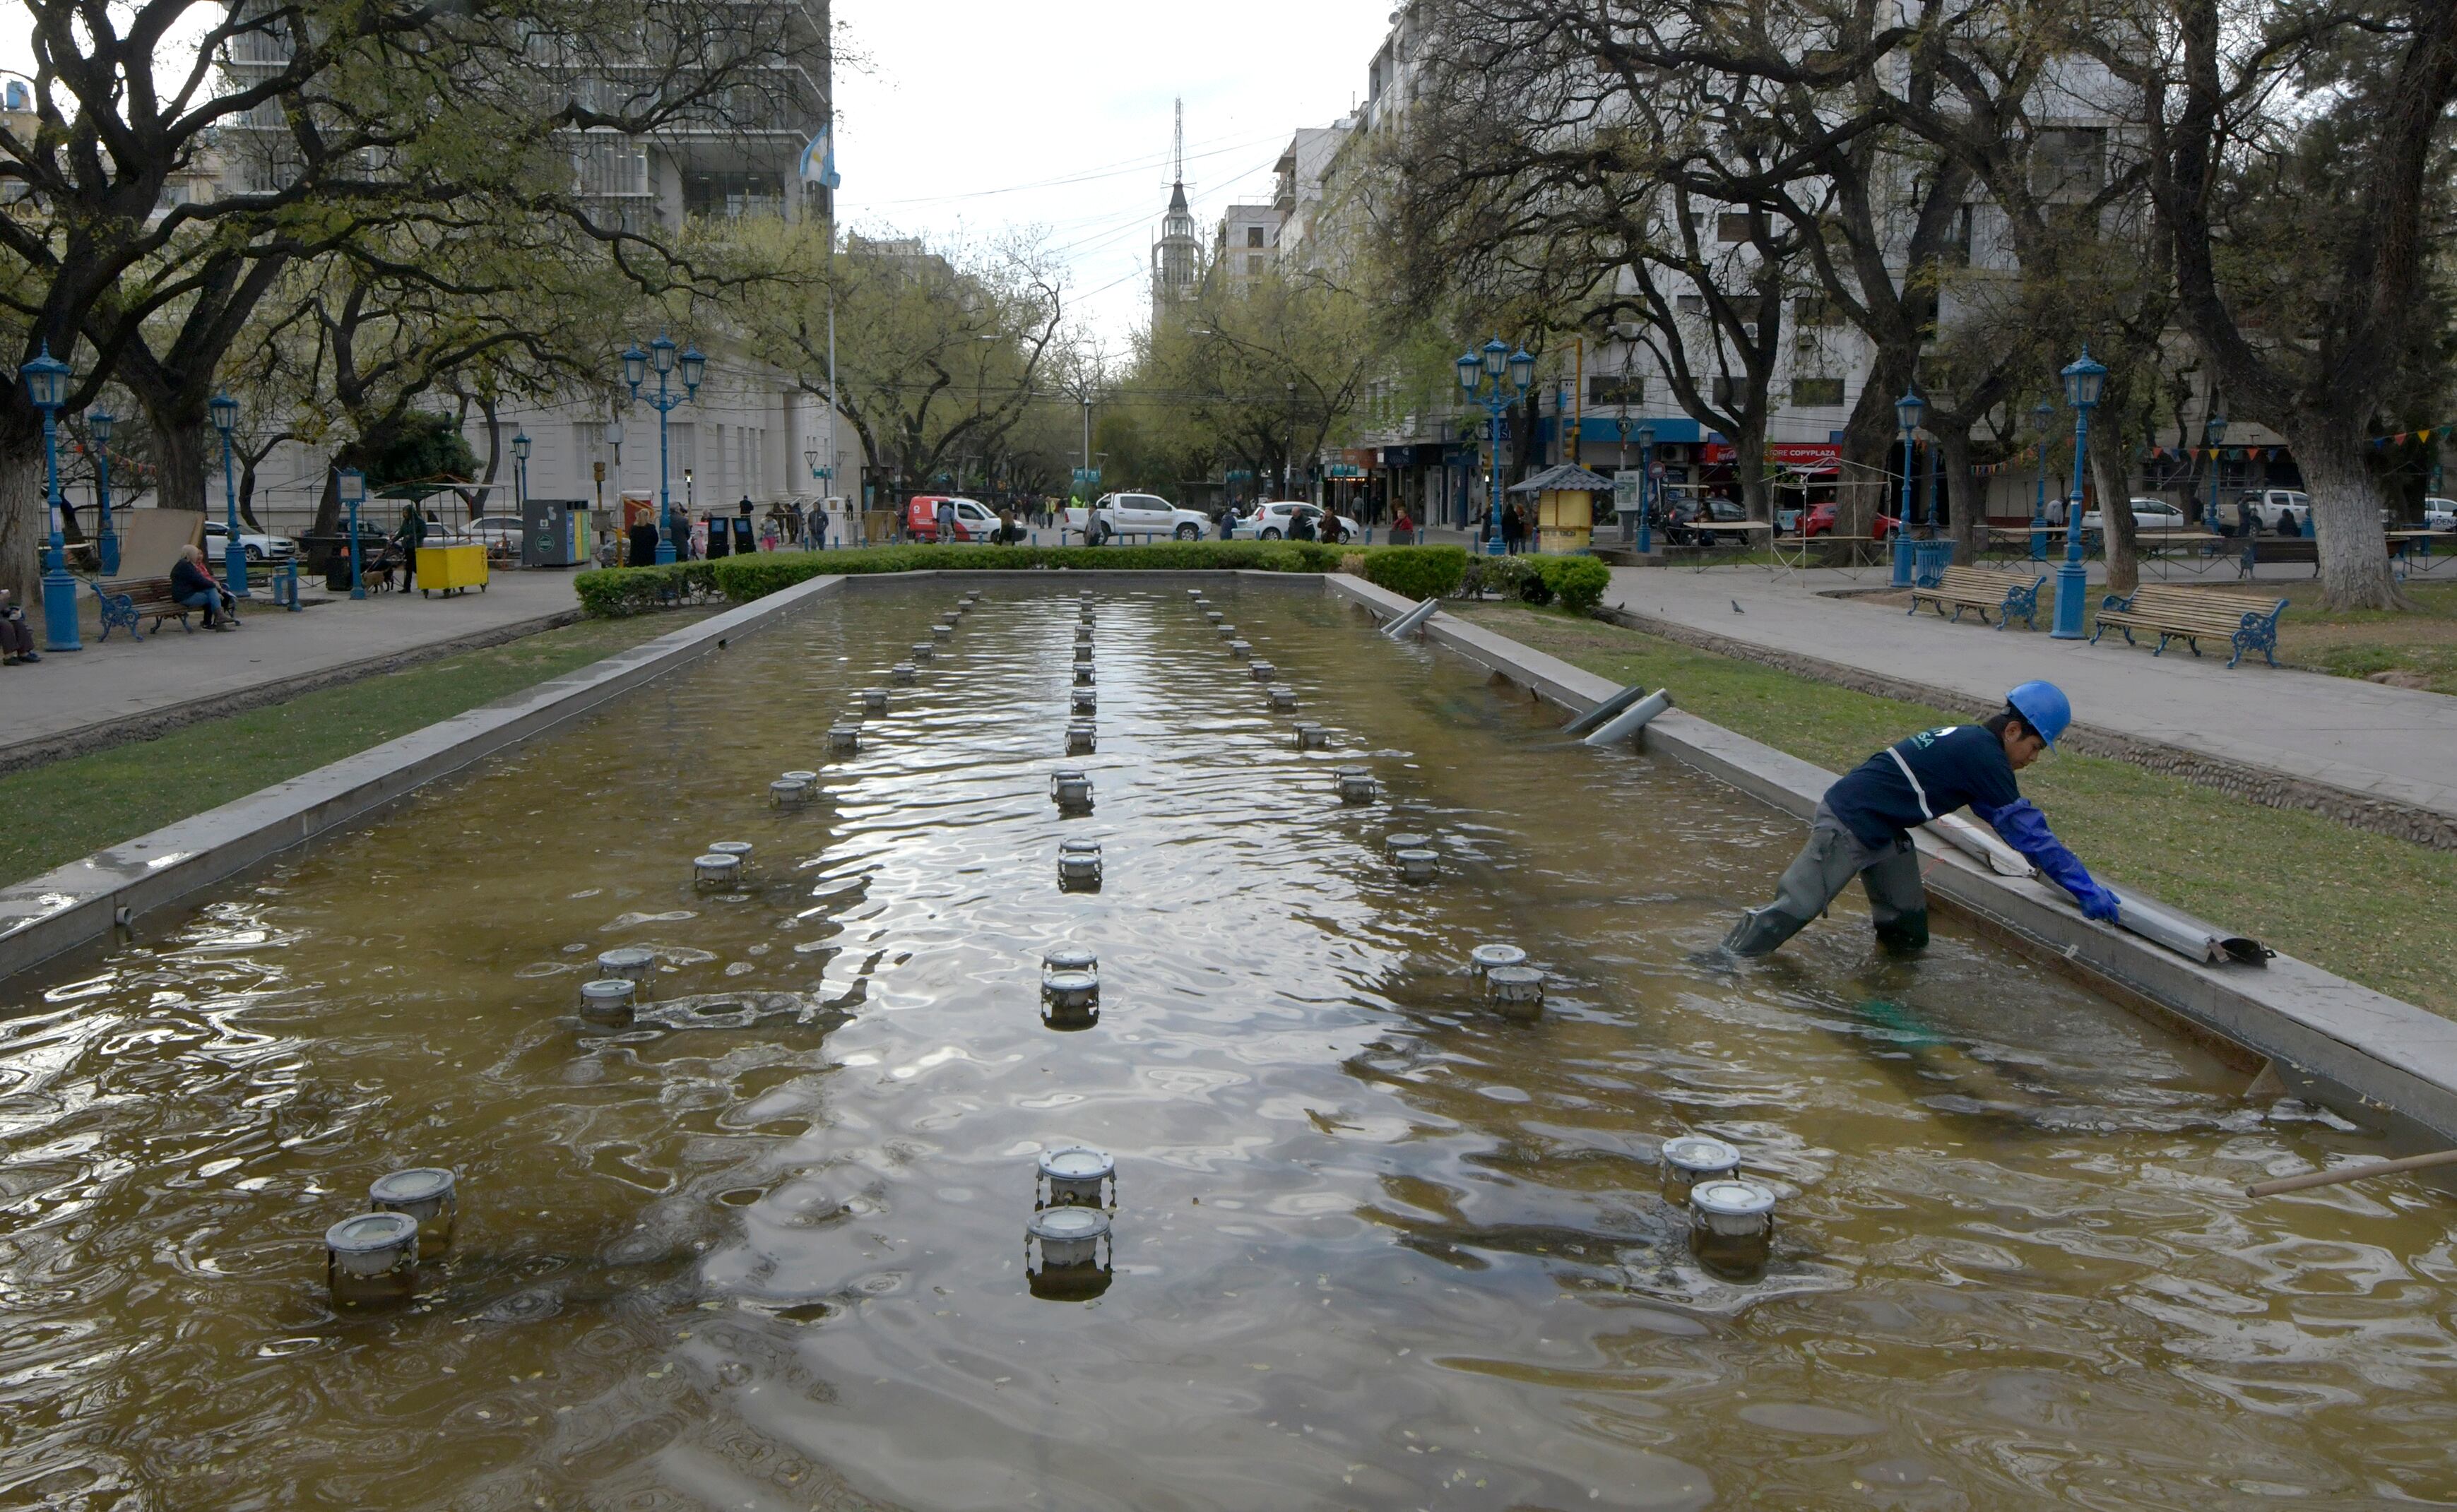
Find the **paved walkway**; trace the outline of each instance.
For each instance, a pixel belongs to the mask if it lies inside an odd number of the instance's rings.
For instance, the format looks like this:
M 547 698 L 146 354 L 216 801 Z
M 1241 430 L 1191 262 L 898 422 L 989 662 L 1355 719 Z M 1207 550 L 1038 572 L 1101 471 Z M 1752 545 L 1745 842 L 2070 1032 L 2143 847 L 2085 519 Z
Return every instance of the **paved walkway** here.
M 46 654 L 40 664 L 0 668 L 0 767 L 23 765 L 64 743 L 121 726 L 147 734 L 151 725 L 182 723 L 196 712 L 218 713 L 262 702 L 278 689 L 297 689 L 347 677 L 354 668 L 469 642 L 483 644 L 537 629 L 577 611 L 570 572 L 535 570 L 494 573 L 486 592 L 428 599 L 414 594 L 380 593 L 361 603 L 306 592 L 303 610 L 292 614 L 260 602 L 242 611 L 242 627 L 232 632 L 182 634 L 175 621 L 137 644 L 123 631 L 101 643 L 89 616 L 81 652 Z
M 2080 724 L 2446 815 L 2457 817 L 2457 698 L 2249 663 L 2230 671 L 2221 657 L 2194 658 L 2179 649 L 2155 659 L 2146 648 L 2054 641 L 2047 634 L 1951 624 L 1872 603 L 1820 596 L 1820 587 L 1871 585 L 1822 571 L 1779 576 L 1765 569 L 1616 568 L 1608 604 L 1754 645 L 1945 688 L 1967 698 L 1992 699 L 2021 681 L 2046 677 L 2070 693 Z

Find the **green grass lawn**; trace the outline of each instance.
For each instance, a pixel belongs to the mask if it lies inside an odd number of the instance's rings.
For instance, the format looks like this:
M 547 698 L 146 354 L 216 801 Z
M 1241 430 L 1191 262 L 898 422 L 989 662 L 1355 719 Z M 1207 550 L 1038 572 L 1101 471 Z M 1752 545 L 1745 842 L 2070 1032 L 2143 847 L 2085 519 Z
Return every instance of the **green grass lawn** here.
M 2259 807 L 2175 778 L 2108 759 L 2058 752 L 2023 773 L 2022 785 L 2060 836 L 2096 873 L 2231 928 L 2356 981 L 2449 1016 L 2457 1016 L 2457 965 L 2447 922 L 2447 900 L 2457 896 L 2457 855 L 2350 828 L 2316 814 Z M 1679 707 L 1839 773 L 1913 730 L 1958 721 L 1944 709 L 1867 695 L 1598 622 L 1508 603 L 1446 604 L 1446 608 L 1614 681 L 1669 686 Z
M 274 705 L 192 725 L 158 738 L 0 776 L 0 810 L 10 818 L 0 829 L 0 885 L 14 883 L 569 671 L 677 628 L 700 615 L 696 611 L 627 620 L 586 622 L 343 685 L 320 689 Z

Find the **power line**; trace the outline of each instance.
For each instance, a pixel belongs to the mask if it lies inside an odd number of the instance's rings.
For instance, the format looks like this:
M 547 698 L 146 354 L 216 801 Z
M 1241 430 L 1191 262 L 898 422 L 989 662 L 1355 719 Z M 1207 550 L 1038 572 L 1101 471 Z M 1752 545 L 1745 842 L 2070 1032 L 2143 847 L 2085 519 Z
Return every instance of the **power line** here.
M 1166 156 L 1159 159 L 1134 159 L 1116 165 L 1063 176 L 1016 185 L 947 194 L 869 202 L 876 207 L 927 205 L 985 198 L 1016 193 L 1091 182 L 1167 167 L 1172 159 Z M 1197 161 L 1249 149 L 1255 145 L 1278 141 L 1283 133 L 1276 132 L 1269 135 L 1249 138 L 1190 155 Z

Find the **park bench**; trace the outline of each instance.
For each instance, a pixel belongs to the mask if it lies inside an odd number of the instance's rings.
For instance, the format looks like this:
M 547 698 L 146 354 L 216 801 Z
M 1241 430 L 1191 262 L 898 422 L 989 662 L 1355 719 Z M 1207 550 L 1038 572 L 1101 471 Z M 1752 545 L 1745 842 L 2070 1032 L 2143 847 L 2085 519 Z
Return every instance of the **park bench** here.
M 2239 578 L 2250 578 L 2257 564 L 2267 562 L 2311 562 L 2318 573 L 2317 541 L 2309 537 L 2269 537 L 2254 536 L 2247 541 L 2239 557 Z
M 2034 575 L 2025 586 L 2017 573 L 2012 576 L 1970 566 L 1952 565 L 1945 566 L 1934 584 L 1913 589 L 1910 613 L 1915 615 L 1924 603 L 1933 603 L 1942 618 L 1951 604 L 1954 622 L 1965 609 L 1977 610 L 1984 624 L 1991 609 L 1997 611 L 1996 628 L 2001 630 L 2011 618 L 2019 614 L 2034 631 L 2038 590 L 2047 582 L 2045 575 Z
M 2278 665 L 2274 655 L 2279 620 L 2289 601 L 2281 597 L 2265 609 L 2245 607 L 2254 601 L 2228 591 L 2149 583 L 2129 597 L 2109 596 L 2105 599 L 2092 639 L 2094 645 L 2108 627 L 2120 628 L 2129 644 L 2135 644 L 2134 631 L 2156 632 L 2160 640 L 2153 655 L 2161 654 L 2171 640 L 2183 639 L 2196 656 L 2199 656 L 2199 639 L 2225 640 L 2234 648 L 2229 667 L 2237 666 L 2247 650 L 2260 649 L 2272 667 Z
M 163 620 L 176 617 L 185 632 L 194 633 L 188 618 L 195 611 L 176 600 L 169 577 L 155 577 L 90 582 L 91 586 L 99 602 L 103 629 L 100 640 L 107 641 L 114 627 L 126 627 L 133 638 L 140 641 L 144 638 L 137 622 L 150 617 L 157 633 Z

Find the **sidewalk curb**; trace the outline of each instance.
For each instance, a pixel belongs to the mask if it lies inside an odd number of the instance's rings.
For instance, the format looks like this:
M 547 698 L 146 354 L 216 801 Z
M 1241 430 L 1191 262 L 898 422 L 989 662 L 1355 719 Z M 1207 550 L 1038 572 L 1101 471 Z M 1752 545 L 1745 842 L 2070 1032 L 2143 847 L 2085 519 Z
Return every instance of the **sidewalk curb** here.
M 578 606 L 363 661 L 345 664 L 207 697 L 186 705 L 111 718 L 0 747 L 0 774 L 32 768 L 54 762 L 160 737 L 183 727 L 280 703 L 302 694 L 403 670 L 432 660 L 506 643 L 576 623 L 584 616 Z
M 2282 953 L 2263 968 L 2197 964 L 2130 933 L 2085 920 L 2059 892 L 2034 880 L 1998 877 L 1952 848 L 1923 834 L 1917 836 L 1928 889 L 1939 903 L 1977 925 L 1980 932 L 2126 1008 L 2176 1029 L 2251 1069 L 2246 1054 L 2277 1060 L 2300 1090 L 2316 1082 L 2343 1112 L 2373 1118 L 2385 1110 L 2448 1138 L 2457 1138 L 2457 1023 Z M 1637 744 L 1641 751 L 1683 761 L 1805 822 L 1836 775 L 1675 707 L 1650 723 Z M 1455 617 L 1438 613 L 1426 624 L 1425 639 L 1486 666 L 1543 700 L 1580 712 L 1617 690 L 1608 680 Z M 1409 603 L 1361 581 L 1333 576 L 1331 589 L 1384 617 L 1404 611 Z
M 2074 748 L 2176 777 L 2262 807 L 2311 812 L 2356 828 L 2436 849 L 2457 849 L 2457 817 L 2167 744 L 2115 732 L 2076 722 L 2065 736 Z M 1597 611 L 1597 619 L 1695 648 L 1755 663 L 1856 691 L 1979 717 L 1995 712 L 1995 705 L 1929 684 L 1917 684 L 1798 653 L 1771 648 L 1607 603 Z

